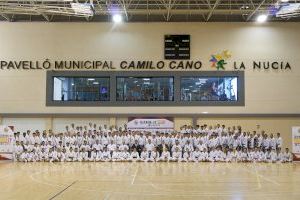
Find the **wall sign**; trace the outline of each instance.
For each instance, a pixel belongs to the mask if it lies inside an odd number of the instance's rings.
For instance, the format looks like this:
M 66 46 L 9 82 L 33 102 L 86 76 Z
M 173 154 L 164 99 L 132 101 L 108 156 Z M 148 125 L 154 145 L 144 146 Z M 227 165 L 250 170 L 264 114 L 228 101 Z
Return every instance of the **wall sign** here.
M 154 117 L 156 118 L 128 118 L 127 128 L 128 130 L 137 131 L 147 131 L 154 132 L 158 131 L 161 132 L 170 131 L 174 130 L 174 122 L 173 118 L 160 118 Z
M 300 127 L 292 127 L 292 146 L 293 160 L 296 161 L 300 161 Z
M 203 62 L 200 60 L 163 60 L 159 61 L 145 60 L 124 60 L 119 62 L 115 62 L 108 60 L 76 60 L 72 61 L 60 60 L 55 60 L 53 61 L 48 59 L 44 61 L 6 61 L 0 60 L 0 70 L 106 70 L 116 71 L 129 70 L 169 70 L 167 71 L 176 70 L 203 70 Z M 277 71 L 284 71 L 291 70 L 292 68 L 289 62 L 283 61 L 252 61 L 248 62 L 240 61 L 232 61 L 227 63 L 226 60 L 221 59 L 216 61 L 216 68 L 213 64 L 211 68 L 215 70 L 225 70 L 225 65 L 227 70 L 232 70 L 243 71 L 247 69 L 252 69 L 258 71 L 272 70 Z
M 0 160 L 12 160 L 13 158 L 13 142 L 14 136 L 13 132 L 12 127 L 1 125 L 0 128 Z

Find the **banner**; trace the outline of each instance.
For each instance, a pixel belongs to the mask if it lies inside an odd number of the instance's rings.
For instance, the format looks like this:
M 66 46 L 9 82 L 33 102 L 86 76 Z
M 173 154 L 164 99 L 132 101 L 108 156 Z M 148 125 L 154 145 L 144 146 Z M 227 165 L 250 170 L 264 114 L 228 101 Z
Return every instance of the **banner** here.
M 128 118 L 127 128 L 128 130 L 137 131 L 144 131 L 155 132 L 157 131 L 165 133 L 165 132 L 169 132 L 174 130 L 174 122 L 173 118 Z
M 12 160 L 13 158 L 13 142 L 14 138 L 13 127 L 5 126 L 1 125 L 0 128 L 0 160 Z
M 292 127 L 292 149 L 293 157 L 293 161 L 300 161 L 300 126 L 298 127 Z

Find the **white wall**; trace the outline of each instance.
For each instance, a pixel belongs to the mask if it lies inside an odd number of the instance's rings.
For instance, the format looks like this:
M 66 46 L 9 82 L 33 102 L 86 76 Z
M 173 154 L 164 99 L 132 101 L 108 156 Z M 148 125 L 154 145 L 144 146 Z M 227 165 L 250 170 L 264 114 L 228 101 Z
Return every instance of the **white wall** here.
M 232 52 L 232 57 L 228 62 L 228 66 L 232 66 L 232 60 L 243 61 L 249 65 L 253 60 L 264 61 L 288 61 L 292 67 L 292 71 L 280 71 L 268 70 L 254 71 L 250 68 L 245 71 L 245 106 L 237 107 L 143 107 L 71 107 L 46 107 L 46 70 L 0 70 L 0 113 L 80 113 L 115 114 L 119 113 L 128 114 L 134 113 L 139 114 L 155 114 L 159 113 L 170 114 L 189 114 L 205 112 L 221 114 L 238 113 L 262 114 L 267 113 L 300 113 L 300 69 L 299 65 L 300 61 L 300 23 L 268 23 L 261 25 L 249 23 L 133 23 L 125 24 L 115 27 L 109 23 L 0 23 L 0 60 L 38 60 L 42 61 L 46 59 L 55 60 L 110 60 L 117 64 L 122 60 L 163 60 L 163 39 L 165 34 L 191 34 L 191 60 L 203 60 L 203 70 L 213 70 L 210 66 L 209 60 L 211 54 L 215 54 L 227 49 Z
M 110 119 L 108 118 L 54 118 L 53 121 L 53 131 L 56 132 L 61 132 L 65 131 L 65 128 L 68 124 L 70 128 L 70 126 L 73 122 L 75 125 L 76 126 L 89 126 L 87 125 L 91 122 L 93 124 L 97 124 L 97 129 L 101 124 L 103 128 L 104 123 L 105 124 L 109 126 L 110 124 Z
M 42 131 L 46 129 L 46 120 L 43 118 L 3 118 L 2 120 L 2 124 L 5 125 L 10 126 L 14 126 L 14 131 L 17 132 L 24 132 L 28 130 L 37 130 Z
M 119 127 L 123 127 L 125 123 L 126 125 L 128 122 L 128 118 L 116 118 L 116 126 Z

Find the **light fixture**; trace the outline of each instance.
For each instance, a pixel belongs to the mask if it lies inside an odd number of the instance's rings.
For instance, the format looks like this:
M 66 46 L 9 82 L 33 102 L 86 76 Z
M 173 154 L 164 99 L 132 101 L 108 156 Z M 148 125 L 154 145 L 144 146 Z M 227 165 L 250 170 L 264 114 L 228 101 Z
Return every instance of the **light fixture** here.
M 268 17 L 266 14 L 262 14 L 260 15 L 256 18 L 257 22 L 262 23 L 266 22 Z
M 88 78 L 88 81 L 94 81 L 96 79 L 92 78 Z
M 114 23 L 121 23 L 123 20 L 122 16 L 119 14 L 114 14 L 112 18 Z
M 249 9 L 249 6 L 245 5 L 244 5 L 239 9 Z
M 289 0 L 281 0 L 281 2 L 285 2 L 283 3 L 289 2 Z
M 286 3 L 281 5 L 278 12 L 276 13 L 276 17 L 281 17 L 279 18 L 287 19 L 293 17 L 299 17 L 300 15 L 300 3 Z
M 93 4 L 87 3 L 71 3 L 71 7 L 74 11 L 76 15 L 82 16 L 89 17 L 94 15 L 93 6 Z
M 100 83 L 98 82 L 93 82 L 94 85 L 98 85 Z
M 201 113 L 205 114 L 209 114 L 208 113 L 207 111 L 205 111 Z

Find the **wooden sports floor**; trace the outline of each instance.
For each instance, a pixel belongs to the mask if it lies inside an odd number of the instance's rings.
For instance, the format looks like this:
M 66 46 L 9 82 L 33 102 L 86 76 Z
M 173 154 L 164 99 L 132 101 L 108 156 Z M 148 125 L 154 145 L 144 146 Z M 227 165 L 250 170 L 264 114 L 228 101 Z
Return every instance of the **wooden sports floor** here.
M 225 163 L 22 163 L 2 162 L 0 165 L 0 200 L 7 200 L 15 199 L 26 200 L 49 200 L 53 199 L 57 200 L 61 199 L 72 200 L 78 199 L 87 200 L 91 199 L 96 200 L 102 199 L 107 200 L 129 200 L 168 199 L 172 200 L 213 199 L 227 199 L 236 200 L 251 199 L 255 200 L 264 199 L 269 199 L 300 200 L 300 164 L 275 164 Z

